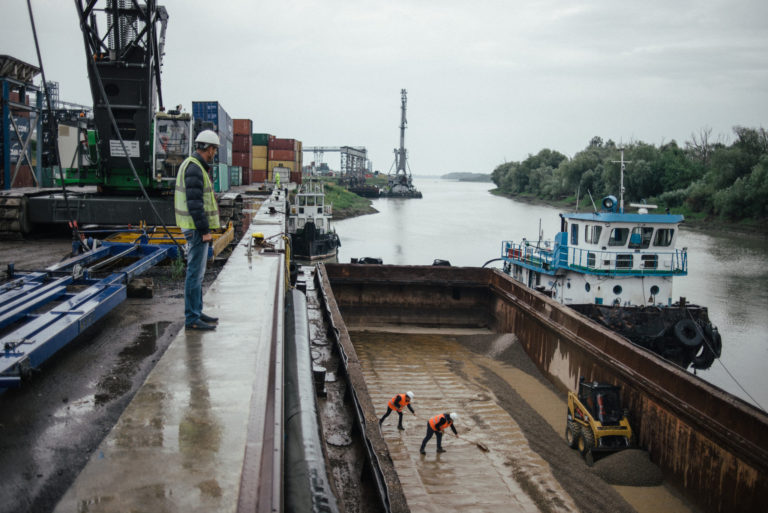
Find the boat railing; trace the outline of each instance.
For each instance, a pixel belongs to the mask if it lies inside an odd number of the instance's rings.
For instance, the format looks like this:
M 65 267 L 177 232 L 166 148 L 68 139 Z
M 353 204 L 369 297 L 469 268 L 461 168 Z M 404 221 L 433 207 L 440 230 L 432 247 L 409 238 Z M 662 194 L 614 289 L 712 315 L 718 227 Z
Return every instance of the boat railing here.
M 687 275 L 687 252 L 686 248 L 667 251 L 643 251 L 624 248 L 612 250 L 599 250 L 557 245 L 552 249 L 527 242 L 517 243 L 510 241 L 502 241 L 502 257 L 505 261 L 517 263 L 533 269 L 552 274 L 558 269 L 571 270 L 590 274 L 603 275 Z

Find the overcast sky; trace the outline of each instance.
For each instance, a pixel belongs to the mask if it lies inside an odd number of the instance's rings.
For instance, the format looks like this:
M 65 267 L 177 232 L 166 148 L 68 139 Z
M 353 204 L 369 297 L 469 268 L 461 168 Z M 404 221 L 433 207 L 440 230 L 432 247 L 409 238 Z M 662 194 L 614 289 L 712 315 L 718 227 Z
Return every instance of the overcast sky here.
M 302 140 L 305 146 L 366 146 L 375 169 L 389 171 L 399 142 L 400 89 L 408 89 L 408 126 L 406 140 L 411 171 L 416 175 L 461 171 L 490 173 L 498 164 L 549 148 L 574 156 L 595 135 L 622 143 L 639 140 L 657 145 L 673 139 L 682 144 L 705 127 L 729 143 L 733 126 L 766 127 L 768 112 L 768 3 L 764 0 L 528 1 L 439 0 L 341 1 L 165 0 L 169 15 L 163 73 L 163 95 L 167 107 L 182 103 L 189 111 L 193 100 L 219 100 L 233 118 L 252 118 L 255 131 Z M 62 100 L 91 105 L 83 44 L 72 0 L 32 0 L 47 79 L 59 81 Z M 25 0 L 1 0 L 0 53 L 38 64 Z M 326 154 L 325 160 L 336 169 L 339 156 Z

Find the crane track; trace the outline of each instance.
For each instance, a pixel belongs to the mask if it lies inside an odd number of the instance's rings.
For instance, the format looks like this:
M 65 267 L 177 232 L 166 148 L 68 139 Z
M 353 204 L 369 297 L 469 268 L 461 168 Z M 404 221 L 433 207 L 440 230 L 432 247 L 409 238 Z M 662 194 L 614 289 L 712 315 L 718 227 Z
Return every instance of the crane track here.
M 0 240 L 19 240 L 23 238 L 25 234 L 29 233 L 31 229 L 27 214 L 27 208 L 28 200 L 25 193 L 8 191 L 0 193 Z

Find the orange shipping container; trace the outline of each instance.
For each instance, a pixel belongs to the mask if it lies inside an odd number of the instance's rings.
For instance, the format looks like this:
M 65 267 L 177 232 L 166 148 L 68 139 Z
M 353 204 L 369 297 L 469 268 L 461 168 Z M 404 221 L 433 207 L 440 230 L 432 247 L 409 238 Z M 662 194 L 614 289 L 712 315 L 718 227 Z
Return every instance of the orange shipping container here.
M 289 150 L 294 151 L 296 148 L 296 139 L 281 139 L 276 137 L 274 138 L 270 138 L 268 145 L 270 150 Z
M 251 178 L 250 183 L 262 183 L 267 181 L 267 169 L 252 169 L 251 172 Z
M 270 161 L 295 161 L 295 157 L 296 153 L 292 150 L 278 150 L 270 149 L 268 157 Z
M 233 119 L 233 131 L 234 135 L 247 135 L 250 143 L 252 128 L 252 120 L 248 119 Z
M 252 149 L 250 138 L 250 135 L 236 134 L 233 137 L 233 151 L 243 152 L 247 153 L 251 153 Z

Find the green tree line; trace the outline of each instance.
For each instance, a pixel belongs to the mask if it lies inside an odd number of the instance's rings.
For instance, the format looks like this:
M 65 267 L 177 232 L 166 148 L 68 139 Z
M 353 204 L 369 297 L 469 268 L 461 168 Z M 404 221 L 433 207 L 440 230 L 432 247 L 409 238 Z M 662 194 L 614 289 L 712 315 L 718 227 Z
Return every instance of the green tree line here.
M 711 130 L 703 129 L 682 147 L 674 141 L 657 146 L 641 142 L 624 143 L 625 172 L 624 176 L 625 202 L 647 201 L 675 211 L 706 217 L 718 217 L 728 221 L 768 220 L 768 132 L 762 128 L 757 129 L 737 126 L 734 130 L 734 139 L 731 145 L 711 140 Z M 605 195 L 619 195 L 620 169 L 620 149 L 615 142 L 594 136 L 585 149 L 570 158 L 552 149 L 544 149 L 520 162 L 507 162 L 493 169 L 492 178 L 500 192 L 511 195 L 525 195 L 547 200 L 561 201 L 579 195 L 584 201 L 589 191 L 597 203 Z

